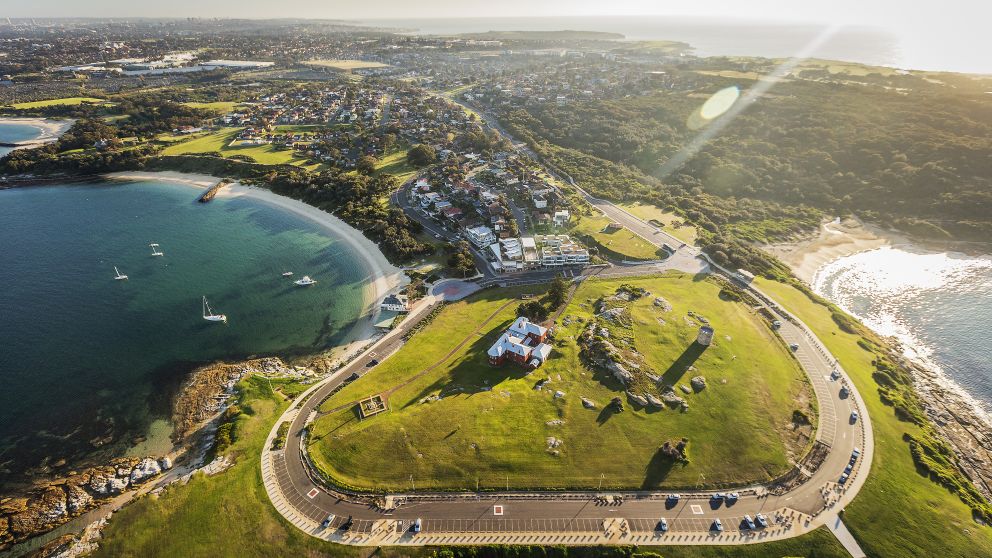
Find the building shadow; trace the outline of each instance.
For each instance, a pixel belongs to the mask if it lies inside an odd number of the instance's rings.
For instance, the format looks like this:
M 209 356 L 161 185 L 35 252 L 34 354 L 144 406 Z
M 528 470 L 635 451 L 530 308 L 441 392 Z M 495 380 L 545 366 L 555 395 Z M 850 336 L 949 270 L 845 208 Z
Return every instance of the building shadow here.
M 675 361 L 671 364 L 662 377 L 665 384 L 674 386 L 684 375 L 688 368 L 694 364 L 706 349 L 707 347 L 696 342 L 694 340 Z

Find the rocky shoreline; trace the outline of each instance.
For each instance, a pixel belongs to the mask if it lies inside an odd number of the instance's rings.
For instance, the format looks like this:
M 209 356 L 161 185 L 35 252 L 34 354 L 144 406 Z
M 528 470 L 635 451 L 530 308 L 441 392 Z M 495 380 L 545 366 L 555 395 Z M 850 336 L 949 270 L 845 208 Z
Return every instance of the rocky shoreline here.
M 38 482 L 21 493 L 0 495 L 0 551 L 48 532 L 89 512 L 107 507 L 106 514 L 96 522 L 105 521 L 110 512 L 136 496 L 162 487 L 173 482 L 186 482 L 197 470 L 213 475 L 230 465 L 223 458 L 204 465 L 204 459 L 211 449 L 219 418 L 230 404 L 238 381 L 251 374 L 272 377 L 316 378 L 317 373 L 309 368 L 287 365 L 279 358 L 261 358 L 231 364 L 216 363 L 198 368 L 187 379 L 172 405 L 173 439 L 176 447 L 167 455 L 140 458 L 120 457 L 105 464 L 88 467 L 59 477 Z M 39 556 L 77 556 L 80 549 L 88 549 L 100 531 L 92 532 L 92 522 L 82 535 L 63 535 L 50 541 L 34 553 Z
M 948 387 L 948 381 L 941 373 L 903 356 L 899 363 L 912 372 L 915 387 L 924 410 L 938 432 L 950 445 L 959 459 L 959 467 L 988 502 L 992 502 L 992 426 L 986 413 L 976 406 L 976 402 L 967 395 L 956 389 Z

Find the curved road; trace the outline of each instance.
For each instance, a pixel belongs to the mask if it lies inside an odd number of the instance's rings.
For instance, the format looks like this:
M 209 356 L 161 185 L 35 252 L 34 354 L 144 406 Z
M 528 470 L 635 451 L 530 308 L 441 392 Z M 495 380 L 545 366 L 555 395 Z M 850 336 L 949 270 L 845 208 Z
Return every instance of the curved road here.
M 828 525 L 855 556 L 863 555 L 835 514 L 855 496 L 867 476 L 872 454 L 871 431 L 860 396 L 834 359 L 803 324 L 774 305 L 758 290 L 753 293 L 783 317 L 779 332 L 786 343 L 798 345 L 795 355 L 811 380 L 820 412 L 816 441 L 825 459 L 820 463 L 801 462 L 798 485 L 772 493 L 770 487 L 757 486 L 740 489 L 741 497 L 734 505 L 717 504 L 710 499 L 711 491 L 685 491 L 677 504 L 666 502 L 664 492 L 624 491 L 622 502 L 607 503 L 590 492 L 563 493 L 501 492 L 446 494 L 413 493 L 392 495 L 391 501 L 403 504 L 390 511 L 381 508 L 391 503 L 340 493 L 314 478 L 305 458 L 305 427 L 322 401 L 355 372 L 362 374 L 371 358 L 384 359 L 402 346 L 402 338 L 444 295 L 440 285 L 394 330 L 349 364 L 303 394 L 302 405 L 295 405 L 272 427 L 271 440 L 282 421 L 292 421 L 285 449 L 272 451 L 268 442 L 262 456 L 262 473 L 267 492 L 280 513 L 304 531 L 321 538 L 357 545 L 518 543 L 523 544 L 739 544 L 797 536 L 821 525 Z M 761 512 L 771 523 L 767 529 L 740 529 L 745 513 L 753 517 Z M 855 447 L 861 451 L 845 486 L 838 483 Z M 422 532 L 416 534 L 407 529 L 416 518 L 422 518 Z M 666 519 L 670 528 L 666 534 L 655 530 L 660 517 Z M 319 525 L 330 513 L 336 516 L 328 529 Z M 723 522 L 724 532 L 712 530 L 716 518 Z M 852 424 L 849 418 L 853 409 L 862 417 Z M 840 397 L 842 383 L 848 386 L 848 396 Z M 349 529 L 341 528 L 349 516 L 354 520 Z M 606 278 L 614 274 L 608 270 L 599 273 Z
M 603 495 L 590 492 L 556 493 L 525 492 L 443 493 L 412 492 L 376 498 L 344 494 L 318 480 L 307 463 L 305 427 L 316 415 L 316 409 L 353 373 L 363 374 L 370 359 L 384 360 L 402 346 L 402 337 L 446 295 L 444 285 L 438 285 L 400 325 L 343 368 L 309 389 L 274 425 L 262 454 L 262 473 L 266 490 L 279 512 L 296 526 L 315 537 L 347 544 L 364 545 L 433 544 L 739 544 L 795 537 L 825 524 L 855 557 L 865 556 L 836 514 L 860 491 L 869 471 L 873 452 L 872 430 L 861 396 L 842 368 L 808 327 L 753 286 L 748 290 L 782 321 L 779 333 L 785 343 L 795 346 L 794 354 L 808 377 L 817 399 L 820 416 L 813 450 L 797 466 L 793 480 L 773 487 L 759 485 L 740 489 L 740 498 L 731 505 L 711 499 L 712 491 L 683 491 L 679 502 L 666 501 L 666 492 L 632 491 Z M 711 272 L 718 268 L 696 249 L 685 245 L 657 228 L 606 201 L 595 198 L 577 187 L 586 200 L 612 219 L 659 247 L 667 243 L 677 251 L 663 263 L 586 269 L 573 276 L 579 281 L 589 276 L 613 277 L 643 275 L 675 268 L 692 273 Z M 485 277 L 484 283 L 523 284 L 549 281 L 547 271 L 504 278 Z M 280 423 L 292 422 L 284 449 L 270 449 Z M 768 519 L 768 528 L 744 529 L 743 517 L 760 513 Z M 419 517 L 422 531 L 416 534 L 408 528 Z M 656 530 L 661 517 L 667 519 L 668 532 Z M 402 193 L 397 192 L 392 201 L 403 208 Z M 850 465 L 849 479 L 843 485 L 838 481 Z M 328 528 L 320 526 L 330 513 L 335 516 Z M 468 293 L 447 289 L 456 299 Z M 723 531 L 714 530 L 716 519 L 723 523 Z M 857 411 L 859 418 L 852 422 L 851 411 Z M 861 457 L 851 461 L 856 447 Z

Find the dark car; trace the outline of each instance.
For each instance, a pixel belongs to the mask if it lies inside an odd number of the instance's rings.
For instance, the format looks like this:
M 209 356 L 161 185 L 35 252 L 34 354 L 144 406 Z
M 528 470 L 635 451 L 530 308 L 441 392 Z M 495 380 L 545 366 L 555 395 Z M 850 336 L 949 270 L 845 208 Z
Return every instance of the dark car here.
M 366 367 L 371 367 L 375 366 L 380 363 L 379 362 L 377 359 L 371 359 L 366 365 Z
M 668 531 L 669 527 L 666 519 L 665 518 L 661 518 L 658 522 L 656 527 L 656 531 L 657 530 L 664 533 Z
M 711 530 L 714 530 L 718 532 L 722 532 L 724 530 L 721 519 L 715 519 L 711 527 Z
M 755 521 L 760 528 L 767 528 L 768 524 L 767 520 L 763 514 L 758 513 L 755 517 Z
M 354 523 L 353 518 L 353 516 L 349 515 L 346 521 L 341 525 L 340 529 L 344 531 L 347 531 L 352 528 Z
M 329 514 L 322 522 L 320 527 L 325 529 L 328 528 L 335 518 L 335 514 Z

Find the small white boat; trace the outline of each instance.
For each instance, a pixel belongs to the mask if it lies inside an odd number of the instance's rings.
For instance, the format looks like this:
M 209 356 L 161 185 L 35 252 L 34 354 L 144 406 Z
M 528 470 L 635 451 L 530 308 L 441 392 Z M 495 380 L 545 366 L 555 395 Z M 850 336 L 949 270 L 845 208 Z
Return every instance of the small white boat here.
M 289 277 L 293 276 L 293 272 L 292 271 L 289 271 L 282 273 L 282 276 L 285 277 Z
M 164 256 L 164 252 L 162 252 L 159 248 L 160 245 L 156 243 L 153 243 L 149 245 L 152 249 L 152 256 Z
M 114 279 L 119 281 L 120 280 L 127 280 L 128 276 L 124 274 L 121 273 L 115 265 L 114 267 L 115 271 L 115 275 Z
M 308 276 L 304 276 L 303 278 L 298 280 L 294 281 L 294 284 L 301 286 L 307 286 L 312 285 L 317 282 Z
M 210 308 L 205 295 L 202 300 L 203 306 L 203 319 L 208 321 L 217 322 L 222 322 L 226 323 L 227 319 L 226 315 L 222 314 L 215 314 Z

